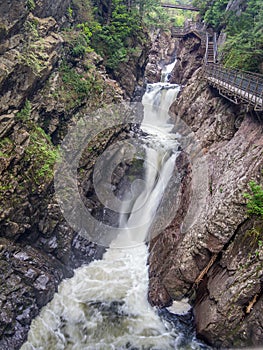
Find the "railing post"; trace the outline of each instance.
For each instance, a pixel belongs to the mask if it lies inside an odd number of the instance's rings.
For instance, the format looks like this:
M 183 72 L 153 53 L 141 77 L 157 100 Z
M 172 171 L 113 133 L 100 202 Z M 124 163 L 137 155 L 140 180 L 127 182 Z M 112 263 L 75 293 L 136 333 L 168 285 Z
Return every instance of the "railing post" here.
M 209 35 L 207 31 L 206 33 L 206 45 L 205 60 L 205 64 L 207 64 L 208 58 L 208 51 L 209 39 Z
M 259 79 L 257 79 L 255 86 L 254 92 L 255 98 L 255 103 L 257 108 L 258 100 L 260 100 L 260 94 L 258 90 L 259 84 Z
M 252 80 L 250 76 L 249 84 L 248 85 L 248 89 L 247 87 L 248 91 L 248 97 L 251 101 L 251 99 L 250 95 L 253 95 L 249 92 L 251 92 L 251 87 L 250 89 L 251 85 L 251 80 Z
M 213 39 L 213 43 L 214 63 L 218 62 L 217 61 L 217 35 L 215 31 L 214 33 Z

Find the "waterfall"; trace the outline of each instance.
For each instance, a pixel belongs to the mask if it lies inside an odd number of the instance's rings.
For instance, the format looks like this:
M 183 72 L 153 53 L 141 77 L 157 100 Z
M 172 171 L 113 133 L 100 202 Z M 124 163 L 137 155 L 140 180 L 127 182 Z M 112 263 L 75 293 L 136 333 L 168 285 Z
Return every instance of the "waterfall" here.
M 168 83 L 168 77 L 172 66 L 165 70 L 163 83 L 149 84 L 143 98 L 144 112 L 144 117 L 141 128 L 145 132 L 143 147 L 145 151 L 144 174 L 144 187 L 132 204 L 129 215 L 125 214 L 120 216 L 120 224 L 123 228 L 105 253 L 102 260 L 93 262 L 76 270 L 73 278 L 63 281 L 53 299 L 47 306 L 43 308 L 40 314 L 32 323 L 27 342 L 22 346 L 22 350 L 31 350 L 35 349 L 52 350 L 68 349 L 77 350 L 107 350 L 111 349 L 120 350 L 125 349 L 136 350 L 169 350 L 180 348 L 179 341 L 182 337 L 182 330 L 176 328 L 173 323 L 159 316 L 155 308 L 151 307 L 147 301 L 148 275 L 147 261 L 148 251 L 145 241 L 161 202 L 165 190 L 174 170 L 174 165 L 178 152 L 178 143 L 175 137 L 171 132 L 172 128 L 167 111 L 180 89 L 178 85 Z M 193 337 L 187 342 L 188 349 L 200 349 L 197 342 Z M 173 309 L 175 313 L 185 312 L 181 304 L 178 309 Z

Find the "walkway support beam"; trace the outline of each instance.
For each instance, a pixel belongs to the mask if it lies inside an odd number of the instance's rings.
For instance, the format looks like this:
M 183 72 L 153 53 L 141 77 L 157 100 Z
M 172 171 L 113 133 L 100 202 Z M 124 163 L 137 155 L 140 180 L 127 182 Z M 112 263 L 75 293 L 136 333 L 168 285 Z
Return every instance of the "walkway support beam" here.
M 179 9 L 183 10 L 194 11 L 198 12 L 200 9 L 190 5 L 179 5 L 167 3 L 161 3 L 161 6 L 165 8 Z

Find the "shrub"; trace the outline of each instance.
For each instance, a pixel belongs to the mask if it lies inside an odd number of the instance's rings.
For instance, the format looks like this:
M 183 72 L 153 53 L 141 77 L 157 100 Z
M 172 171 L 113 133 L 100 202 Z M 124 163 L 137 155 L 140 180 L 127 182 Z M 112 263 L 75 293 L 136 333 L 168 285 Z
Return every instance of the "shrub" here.
M 58 150 L 53 146 L 49 136 L 47 135 L 41 127 L 34 127 L 30 135 L 30 142 L 25 152 L 25 160 L 31 162 L 33 166 L 30 171 L 32 177 L 37 185 L 52 179 L 53 175 L 53 168 L 55 163 L 58 158 Z
M 33 0 L 27 0 L 27 7 L 29 11 L 33 11 L 36 5 L 35 6 L 35 1 Z
M 262 217 L 263 217 L 263 188 L 254 181 L 249 182 L 251 193 L 246 193 L 245 192 L 244 197 L 248 199 L 247 206 L 249 215 L 256 215 Z
M 26 101 L 23 108 L 16 114 L 16 118 L 19 120 L 24 121 L 28 121 L 30 119 L 32 107 L 30 102 L 31 101 L 27 100 Z

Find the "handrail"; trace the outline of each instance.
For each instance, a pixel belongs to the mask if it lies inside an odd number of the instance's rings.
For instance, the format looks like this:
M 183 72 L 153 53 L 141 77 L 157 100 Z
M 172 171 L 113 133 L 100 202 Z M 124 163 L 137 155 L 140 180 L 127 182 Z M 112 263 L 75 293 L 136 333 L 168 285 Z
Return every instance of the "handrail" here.
M 201 40 L 202 43 L 205 39 L 204 37 L 205 35 L 205 26 L 204 24 L 199 22 L 186 20 L 184 24 L 184 26 L 175 26 L 172 28 L 172 32 L 174 36 L 176 36 L 181 37 L 189 34 L 192 33 L 196 34 Z
M 253 105 L 255 110 L 262 111 L 263 109 L 263 76 L 250 72 L 245 72 L 238 69 L 226 68 L 222 66 L 217 64 L 210 64 L 205 65 L 204 72 L 205 79 L 212 85 L 216 87 L 219 91 L 224 96 L 228 98 L 237 104 L 238 100 L 245 102 L 250 105 Z M 236 100 L 231 99 L 232 95 Z
M 204 77 L 210 85 L 212 85 L 218 89 L 220 94 L 236 104 L 242 102 L 254 106 L 255 111 L 263 111 L 263 76 L 259 74 L 250 72 L 246 72 L 236 69 L 225 68 L 217 63 L 217 57 L 218 53 L 217 44 L 217 33 L 208 33 L 206 30 L 205 25 L 199 22 L 191 21 L 186 21 L 183 27 L 173 27 L 174 36 L 182 37 L 192 33 L 200 37 L 202 45 L 206 44 L 206 48 L 204 60 L 205 65 L 204 68 Z
M 209 35 L 207 31 L 206 34 L 206 46 L 205 57 L 204 62 L 205 60 L 205 64 L 207 64 L 208 54 L 209 39 Z
M 217 61 L 217 36 L 216 32 L 214 32 L 213 41 L 213 47 L 214 59 L 214 63 L 218 62 Z

